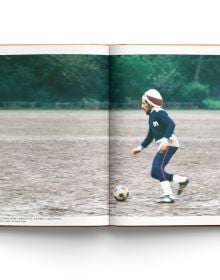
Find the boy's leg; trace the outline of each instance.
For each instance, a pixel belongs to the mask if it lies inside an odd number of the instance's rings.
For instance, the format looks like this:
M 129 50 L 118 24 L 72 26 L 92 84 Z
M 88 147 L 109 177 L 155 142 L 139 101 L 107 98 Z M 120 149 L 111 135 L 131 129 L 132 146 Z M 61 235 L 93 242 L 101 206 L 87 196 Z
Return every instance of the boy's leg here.
M 177 195 L 179 195 L 183 192 L 185 188 L 188 184 L 189 183 L 189 179 L 186 177 L 181 176 L 177 175 L 173 175 L 173 182 L 178 183 L 179 185 L 178 192 L 177 190 Z
M 166 151 L 162 153 L 163 152 L 158 152 L 155 157 L 153 161 L 151 173 L 151 176 L 156 179 L 160 181 L 160 184 L 164 195 L 161 200 L 160 203 L 173 203 L 175 202 L 175 198 L 173 194 L 172 190 L 170 186 L 170 181 L 174 180 L 173 179 L 173 174 L 171 174 L 167 173 L 164 169 L 167 164 L 168 164 L 170 160 L 177 150 L 177 148 L 175 147 L 168 147 Z
M 174 196 L 171 188 L 170 183 L 169 181 L 164 181 L 160 182 L 161 187 L 163 191 L 163 196 L 159 202 L 160 203 L 174 203 L 175 201 L 175 196 Z
M 169 181 L 169 182 L 173 181 L 173 174 L 171 174 L 165 171 L 164 169 L 169 162 L 173 155 L 174 155 L 178 148 L 174 147 L 168 147 L 165 152 L 157 152 L 157 153 L 154 158 L 152 165 L 151 174 L 152 177 L 160 181 L 161 182 L 165 181 Z

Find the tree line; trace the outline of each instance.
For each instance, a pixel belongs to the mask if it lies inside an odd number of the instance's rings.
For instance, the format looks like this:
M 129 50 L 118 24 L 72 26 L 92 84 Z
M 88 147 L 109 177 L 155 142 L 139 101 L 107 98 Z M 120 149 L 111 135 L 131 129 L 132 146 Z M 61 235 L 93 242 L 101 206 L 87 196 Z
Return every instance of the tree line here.
M 192 102 L 205 107 L 206 103 L 213 101 L 212 103 L 219 102 L 220 96 L 220 56 L 214 55 L 125 55 L 113 56 L 111 60 L 112 75 L 111 84 L 111 102 L 128 102 L 126 103 L 132 102 L 141 96 L 148 88 L 155 88 L 161 92 L 166 102 Z
M 77 104 L 84 101 L 84 104 L 109 102 L 113 104 L 128 104 L 134 102 L 139 102 L 142 94 L 149 88 L 157 88 L 162 94 L 166 102 L 192 102 L 196 103 L 200 106 L 219 104 L 220 94 L 220 56 L 216 55 L 120 55 L 114 56 L 92 55 L 0 55 L 0 104 L 6 102 L 71 102 Z
M 84 99 L 95 99 L 101 101 L 106 101 L 108 98 L 108 56 L 84 55 L 7 55 L 5 56 L 0 56 L 0 102 L 13 101 L 21 101 L 32 102 L 36 101 L 41 102 L 78 102 Z

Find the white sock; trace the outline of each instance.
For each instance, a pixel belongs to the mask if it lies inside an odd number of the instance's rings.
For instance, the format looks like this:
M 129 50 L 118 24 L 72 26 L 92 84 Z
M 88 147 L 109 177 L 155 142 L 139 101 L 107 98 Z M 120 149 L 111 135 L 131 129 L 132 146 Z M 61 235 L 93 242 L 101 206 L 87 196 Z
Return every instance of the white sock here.
M 177 183 L 181 183 L 186 181 L 187 177 L 185 177 L 177 175 L 173 175 L 173 182 Z
M 172 190 L 170 186 L 170 182 L 168 181 L 163 181 L 161 182 L 160 183 L 161 187 L 164 193 L 164 195 L 169 195 L 173 197 L 171 198 L 174 198 Z

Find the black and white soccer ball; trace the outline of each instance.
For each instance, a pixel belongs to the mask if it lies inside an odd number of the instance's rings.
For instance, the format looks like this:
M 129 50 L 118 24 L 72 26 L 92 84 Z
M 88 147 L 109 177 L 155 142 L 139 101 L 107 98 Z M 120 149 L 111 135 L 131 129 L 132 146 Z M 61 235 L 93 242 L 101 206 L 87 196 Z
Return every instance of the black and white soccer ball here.
M 116 200 L 119 201 L 124 201 L 128 198 L 129 194 L 129 191 L 127 187 L 120 185 L 119 185 L 115 187 L 113 191 L 113 195 Z

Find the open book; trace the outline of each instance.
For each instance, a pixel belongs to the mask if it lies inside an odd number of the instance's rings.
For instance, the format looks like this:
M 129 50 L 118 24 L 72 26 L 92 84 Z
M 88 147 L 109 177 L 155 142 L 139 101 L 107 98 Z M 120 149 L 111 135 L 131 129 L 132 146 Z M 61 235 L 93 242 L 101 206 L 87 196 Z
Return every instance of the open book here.
M 220 171 L 220 45 L 27 45 L 0 45 L 0 225 L 37 226 L 132 226 L 187 225 L 220 225 L 220 193 L 219 189 Z

